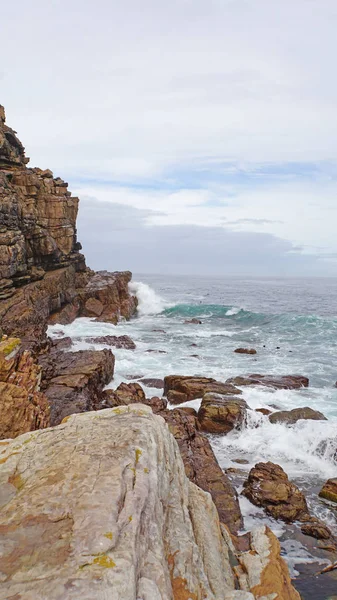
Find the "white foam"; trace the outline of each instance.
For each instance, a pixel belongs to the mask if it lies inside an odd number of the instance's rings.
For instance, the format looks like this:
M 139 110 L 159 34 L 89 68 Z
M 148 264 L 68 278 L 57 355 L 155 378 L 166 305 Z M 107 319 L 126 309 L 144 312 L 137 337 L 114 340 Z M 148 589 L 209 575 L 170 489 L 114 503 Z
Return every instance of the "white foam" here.
M 299 575 L 299 572 L 295 569 L 295 565 L 302 564 L 311 564 L 318 563 L 319 565 L 330 564 L 330 561 L 326 559 L 321 559 L 310 554 L 308 551 L 298 540 L 288 539 L 281 542 L 281 547 L 284 553 L 283 557 L 286 561 L 288 565 L 291 577 L 295 577 Z
M 160 314 L 163 310 L 169 306 L 169 304 L 165 302 L 163 298 L 158 295 L 150 286 L 144 283 L 140 282 L 131 282 L 129 285 L 129 289 L 130 293 L 136 295 L 138 302 L 138 308 L 137 308 L 139 316 L 148 315 Z
M 226 316 L 233 316 L 239 313 L 243 309 L 234 307 L 230 309 L 226 312 Z

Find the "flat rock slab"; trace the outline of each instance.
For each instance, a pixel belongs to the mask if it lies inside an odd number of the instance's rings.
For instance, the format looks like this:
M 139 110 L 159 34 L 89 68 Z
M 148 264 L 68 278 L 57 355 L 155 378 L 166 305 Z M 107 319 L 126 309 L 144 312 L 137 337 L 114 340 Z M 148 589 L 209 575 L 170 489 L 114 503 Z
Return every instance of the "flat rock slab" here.
M 188 481 L 176 442 L 163 421 L 147 407 L 136 405 L 69 417 L 67 422 L 57 427 L 26 434 L 0 447 L 0 530 L 2 551 L 0 561 L 1 584 L 0 599 L 44 600 L 137 600 L 186 599 L 225 600 L 227 591 L 233 590 L 235 598 L 242 598 L 234 592 L 234 580 L 228 557 L 227 545 L 222 537 L 217 513 L 210 496 Z

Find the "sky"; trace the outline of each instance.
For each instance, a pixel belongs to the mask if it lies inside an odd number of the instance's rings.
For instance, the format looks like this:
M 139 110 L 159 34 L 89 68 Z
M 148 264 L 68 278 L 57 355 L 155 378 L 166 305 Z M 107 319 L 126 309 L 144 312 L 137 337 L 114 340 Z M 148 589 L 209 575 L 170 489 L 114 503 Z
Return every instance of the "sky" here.
M 17 0 L 1 7 L 0 32 L 0 103 L 6 107 L 7 123 L 18 132 L 33 166 L 50 169 L 67 181 L 72 192 L 81 198 L 77 230 L 89 265 L 96 269 L 128 269 L 138 272 L 213 275 L 335 276 L 337 272 L 337 83 L 335 63 L 337 54 L 337 1 L 331 0 L 139 0 Z

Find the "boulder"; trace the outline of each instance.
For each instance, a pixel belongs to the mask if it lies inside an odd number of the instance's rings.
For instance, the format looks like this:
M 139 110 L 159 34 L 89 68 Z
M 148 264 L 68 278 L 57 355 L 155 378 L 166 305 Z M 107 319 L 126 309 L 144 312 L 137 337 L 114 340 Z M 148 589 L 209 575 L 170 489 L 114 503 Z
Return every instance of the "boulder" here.
M 242 494 L 250 500 L 255 505 L 263 507 L 270 515 L 277 519 L 281 519 L 287 522 L 291 522 L 299 520 L 309 513 L 305 497 L 296 485 L 289 481 L 288 476 L 280 466 L 271 462 L 266 463 L 258 463 L 250 472 L 248 478 L 244 484 Z
M 73 413 L 83 412 L 98 409 L 103 398 L 103 387 L 110 382 L 113 376 L 115 359 L 110 350 L 104 349 L 99 351 L 87 350 L 75 352 L 62 352 L 55 350 L 48 354 L 39 356 L 39 364 L 42 368 L 42 378 L 41 387 L 47 398 L 50 406 L 50 425 L 57 425 L 67 416 Z
M 0 475 L 1 502 L 0 525 L 2 550 L 0 559 L 1 583 L 0 598 L 47 598 L 51 600 L 95 600 L 106 598 L 113 600 L 158 600 L 162 598 L 223 600 L 225 590 L 233 590 L 234 598 L 243 598 L 236 595 L 228 548 L 222 536 L 217 513 L 209 495 L 187 480 L 178 448 L 162 419 L 143 406 L 134 406 L 72 416 L 59 427 L 24 435 L 7 445 L 1 454 Z
M 218 511 L 220 520 L 234 535 L 243 525 L 237 494 L 229 479 L 219 465 L 208 440 L 198 429 L 198 423 L 195 417 L 187 413 L 182 409 L 164 410 L 161 414 L 168 424 L 171 432 L 177 441 L 184 464 L 187 477 L 205 491 L 210 493 Z
M 227 434 L 232 430 L 241 426 L 245 419 L 248 406 L 246 402 L 236 396 L 230 396 L 213 393 L 204 394 L 198 413 L 198 420 L 203 431 L 216 434 Z
M 257 352 L 256 350 L 251 348 L 252 349 L 244 348 L 238 348 L 234 350 L 235 353 L 242 354 L 254 355 L 258 353 Z
M 292 410 L 288 411 L 280 411 L 270 414 L 269 419 L 270 423 L 276 423 L 293 424 L 302 419 L 305 420 L 327 420 L 323 414 L 308 407 L 304 407 L 302 408 L 296 408 Z
M 90 338 L 85 338 L 85 341 L 89 343 L 106 345 L 107 346 L 111 346 L 120 349 L 128 349 L 132 350 L 136 349 L 136 345 L 130 337 L 126 335 L 118 336 L 107 335 L 105 336 L 96 337 Z
M 100 404 L 100 408 L 110 408 L 118 406 L 127 405 L 138 403 L 141 403 L 151 407 L 154 413 L 158 413 L 166 409 L 167 405 L 167 401 L 163 398 L 154 397 L 147 399 L 141 386 L 137 383 L 121 383 L 116 390 L 109 389 L 104 391 L 102 395 L 102 400 Z
M 307 377 L 300 375 L 292 375 L 280 376 L 272 375 L 251 374 L 243 376 L 240 376 L 228 379 L 226 382 L 238 387 L 253 385 L 259 385 L 276 389 L 298 389 L 309 386 L 309 380 Z
M 333 502 L 337 503 L 337 478 L 333 478 L 326 481 L 326 482 L 319 493 L 320 497 L 330 501 Z
M 231 384 L 220 382 L 212 378 L 193 376 L 188 376 L 172 375 L 164 377 L 164 394 L 171 404 L 178 404 L 201 397 L 208 392 L 212 392 L 220 394 L 226 394 L 230 395 L 241 394 L 241 391 Z

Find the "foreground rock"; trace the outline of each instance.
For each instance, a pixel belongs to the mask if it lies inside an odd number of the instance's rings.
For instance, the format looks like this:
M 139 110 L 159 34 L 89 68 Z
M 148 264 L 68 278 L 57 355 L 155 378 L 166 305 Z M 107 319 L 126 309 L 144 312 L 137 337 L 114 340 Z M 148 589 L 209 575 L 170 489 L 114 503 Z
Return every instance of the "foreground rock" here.
M 259 385 L 269 387 L 276 389 L 299 389 L 303 387 L 308 387 L 309 383 L 309 379 L 307 377 L 300 375 L 296 375 L 276 376 L 272 375 L 250 374 L 244 376 L 240 376 L 228 379 L 226 382 L 238 387 L 253 385 Z
M 168 401 L 173 404 L 178 404 L 201 397 L 208 392 L 212 392 L 220 394 L 228 394 L 230 395 L 241 394 L 241 391 L 231 384 L 219 382 L 212 378 L 193 376 L 188 376 L 172 375 L 164 378 L 164 395 L 167 396 Z
M 114 371 L 114 355 L 107 349 L 97 351 L 87 350 L 75 352 L 52 351 L 39 357 L 39 364 L 42 368 L 43 375 L 42 382 L 42 388 L 50 406 L 50 425 L 58 425 L 63 418 L 71 414 L 99 409 L 103 398 L 103 388 L 111 381 Z
M 211 393 L 206 393 L 203 397 L 198 413 L 198 420 L 203 431 L 216 434 L 227 434 L 232 430 L 241 426 L 244 422 L 246 417 L 248 406 L 244 400 L 234 396 L 230 396 Z
M 191 481 L 210 493 L 219 513 L 220 521 L 228 526 L 229 530 L 235 534 L 243 525 L 237 494 L 234 488 L 218 463 L 208 440 L 198 429 L 198 423 L 196 418 L 182 409 L 164 410 L 161 414 L 165 419 L 169 426 L 171 432 L 177 441 L 185 467 L 186 474 Z
M 0 397 L 1 401 L 0 424 L 0 439 L 15 437 L 25 432 L 50 426 L 50 413 L 49 406 L 46 396 L 40 391 L 41 369 L 30 352 L 22 349 L 21 339 L 15 338 L 8 338 L 6 336 L 1 339 L 0 346 Z
M 337 478 L 333 478 L 328 480 L 327 481 L 324 485 L 319 493 L 319 496 L 329 501 L 337 503 Z
M 280 411 L 270 414 L 269 419 L 270 423 L 276 423 L 293 424 L 302 419 L 305 420 L 327 420 L 323 414 L 308 407 L 301 408 L 297 408 L 289 411 Z

